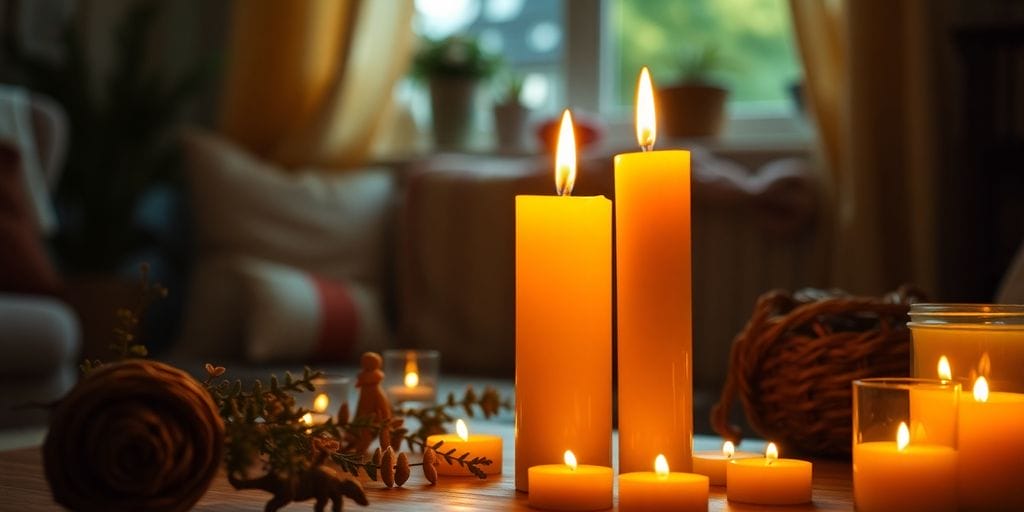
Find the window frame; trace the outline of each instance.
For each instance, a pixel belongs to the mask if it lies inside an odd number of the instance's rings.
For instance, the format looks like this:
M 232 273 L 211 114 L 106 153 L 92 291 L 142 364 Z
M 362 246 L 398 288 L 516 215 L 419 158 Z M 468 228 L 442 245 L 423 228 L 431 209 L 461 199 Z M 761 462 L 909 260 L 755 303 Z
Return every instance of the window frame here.
M 631 133 L 633 126 L 632 109 L 612 108 L 611 74 L 613 70 L 614 49 L 609 34 L 608 0 L 563 0 L 565 31 L 564 69 L 565 73 L 563 96 L 572 102 L 571 107 L 597 114 L 606 122 L 612 135 Z M 730 108 L 727 112 L 727 120 L 721 143 L 747 144 L 753 141 L 769 145 L 809 145 L 813 136 L 808 124 L 799 113 L 791 110 L 750 112 L 738 111 Z

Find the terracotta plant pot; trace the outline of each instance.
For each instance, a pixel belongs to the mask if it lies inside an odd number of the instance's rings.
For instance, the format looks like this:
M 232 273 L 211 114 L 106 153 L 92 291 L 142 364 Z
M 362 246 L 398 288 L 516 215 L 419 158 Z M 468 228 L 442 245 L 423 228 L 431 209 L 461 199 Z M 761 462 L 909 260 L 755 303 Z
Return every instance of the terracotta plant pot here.
M 525 146 L 525 138 L 527 123 L 530 112 L 526 107 L 518 103 L 501 103 L 494 106 L 494 116 L 497 141 L 497 146 L 500 151 L 512 153 L 523 151 Z
M 474 106 L 478 81 L 470 78 L 456 77 L 435 77 L 430 79 L 429 86 L 430 90 L 433 136 L 436 148 L 444 150 L 462 150 L 468 148 L 473 129 Z
M 694 84 L 682 84 L 658 89 L 659 116 L 662 128 L 668 137 L 715 137 L 721 134 L 725 118 L 725 106 L 729 91 L 719 87 Z

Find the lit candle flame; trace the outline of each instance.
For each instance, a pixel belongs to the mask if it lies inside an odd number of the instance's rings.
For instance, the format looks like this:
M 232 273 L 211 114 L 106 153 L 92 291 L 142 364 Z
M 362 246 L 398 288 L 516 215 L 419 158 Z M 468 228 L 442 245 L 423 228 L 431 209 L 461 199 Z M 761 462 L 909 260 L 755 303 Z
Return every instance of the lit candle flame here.
M 570 196 L 573 190 L 577 172 L 576 147 L 572 119 L 570 112 L 567 108 L 562 115 L 556 152 L 555 177 L 556 190 L 559 196 Z
M 576 458 L 574 454 L 571 450 L 566 450 L 563 457 L 565 463 L 572 471 L 576 471 L 578 466 Z
M 313 424 L 313 418 L 311 413 L 307 412 L 301 418 L 301 420 L 305 425 L 310 426 Z
M 766 465 L 770 465 L 778 459 L 779 455 L 777 447 L 774 442 L 770 442 L 767 446 L 765 454 L 766 461 Z
M 978 367 L 978 371 L 979 375 L 985 376 L 990 375 L 991 371 L 991 359 L 988 353 L 984 352 L 981 357 L 979 361 Z
M 313 404 L 313 411 L 320 413 L 326 411 L 329 405 L 329 397 L 323 393 L 319 393 L 315 398 Z
M 940 357 L 938 362 L 937 369 L 938 375 L 940 380 L 947 381 L 952 380 L 952 376 L 951 367 L 948 358 L 944 355 Z
M 735 452 L 735 448 L 734 444 L 730 441 L 724 441 L 722 448 L 722 452 L 725 457 L 730 458 L 734 456 Z
M 456 432 L 459 437 L 465 442 L 469 440 L 468 428 L 466 424 L 462 419 L 458 419 L 456 423 Z
M 898 428 L 897 437 L 897 447 L 899 451 L 903 451 L 908 445 L 910 441 L 910 434 L 908 426 L 905 422 L 901 422 Z
M 404 381 L 405 388 L 415 388 L 419 383 L 418 367 L 415 352 L 409 351 L 406 357 Z
M 656 457 L 654 466 L 656 475 L 661 478 L 667 478 L 670 472 L 669 467 L 667 460 L 663 454 L 660 454 Z
M 649 72 L 647 67 L 643 67 L 640 74 L 637 91 L 636 106 L 636 132 L 638 143 L 644 151 L 652 150 L 656 139 L 656 119 L 652 84 Z
M 987 402 L 989 395 L 989 386 L 987 380 L 984 376 L 976 378 L 973 388 L 973 394 L 975 401 L 984 403 Z

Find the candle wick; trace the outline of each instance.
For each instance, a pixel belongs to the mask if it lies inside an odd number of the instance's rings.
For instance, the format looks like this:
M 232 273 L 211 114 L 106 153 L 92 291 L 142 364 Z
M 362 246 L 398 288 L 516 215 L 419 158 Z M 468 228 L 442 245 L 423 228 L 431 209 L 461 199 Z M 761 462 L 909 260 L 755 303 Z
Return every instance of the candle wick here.
M 641 144 L 641 148 L 642 152 L 648 152 L 653 151 L 653 143 L 647 143 L 642 145 Z

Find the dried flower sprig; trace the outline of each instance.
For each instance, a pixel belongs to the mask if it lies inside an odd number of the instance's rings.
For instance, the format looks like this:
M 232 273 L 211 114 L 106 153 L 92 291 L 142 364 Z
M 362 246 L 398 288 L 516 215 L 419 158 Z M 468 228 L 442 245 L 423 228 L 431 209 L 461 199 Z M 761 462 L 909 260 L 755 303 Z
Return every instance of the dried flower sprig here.
M 447 432 L 446 426 L 457 419 L 451 414 L 452 409 L 461 408 L 470 417 L 474 417 L 476 409 L 480 410 L 486 420 L 498 414 L 503 410 L 512 410 L 514 406 L 510 398 L 503 398 L 495 387 L 487 386 L 479 396 L 472 387 L 468 385 L 462 399 L 456 399 L 455 393 L 449 393 L 445 402 L 431 407 L 421 408 L 406 408 L 396 407 L 394 415 L 399 416 L 416 418 L 421 426 L 410 438 L 415 441 L 419 441 L 418 445 L 422 446 L 430 435 L 440 434 Z M 415 449 L 410 442 L 409 449 Z
M 150 267 L 148 263 L 139 264 L 140 275 L 138 285 L 138 291 L 134 305 L 129 308 L 121 308 L 116 311 L 117 323 L 114 329 L 114 338 L 109 347 L 112 352 L 112 361 L 118 361 L 133 358 L 143 358 L 148 356 L 148 350 L 145 344 L 139 341 L 138 332 L 141 320 L 152 303 L 168 296 L 168 290 L 159 283 L 150 281 Z M 103 364 L 100 360 L 86 360 L 79 366 L 82 372 L 87 373 Z

